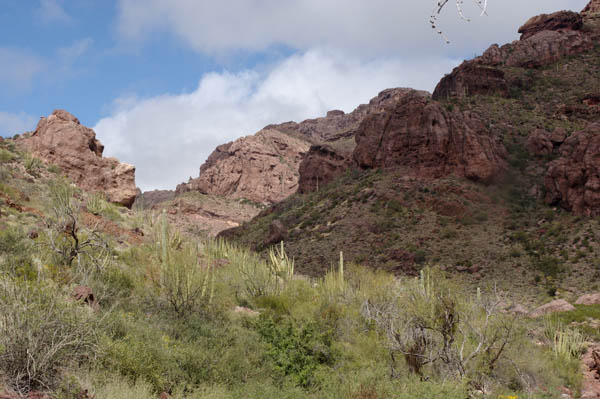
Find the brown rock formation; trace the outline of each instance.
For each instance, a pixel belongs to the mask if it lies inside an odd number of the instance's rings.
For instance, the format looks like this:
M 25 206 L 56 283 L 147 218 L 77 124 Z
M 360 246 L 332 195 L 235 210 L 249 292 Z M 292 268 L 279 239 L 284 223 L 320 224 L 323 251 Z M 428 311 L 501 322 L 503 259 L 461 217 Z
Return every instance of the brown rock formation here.
M 486 95 L 493 95 L 508 96 L 508 86 L 506 81 L 504 72 L 498 69 L 485 66 L 478 65 L 471 62 L 464 62 L 460 66 L 456 68 L 449 74 L 443 77 L 436 87 L 432 96 L 434 100 L 443 99 L 449 97 L 464 97 L 477 94 Z
M 543 14 L 530 18 L 524 25 L 520 27 L 518 31 L 521 35 L 521 40 L 524 40 L 542 31 L 548 30 L 553 31 L 575 31 L 581 29 L 583 25 L 583 20 L 580 14 L 570 11 L 561 11 L 550 14 Z
M 553 152 L 554 146 L 551 140 L 549 133 L 542 129 L 537 129 L 529 135 L 526 143 L 526 147 L 530 153 L 536 156 L 542 156 L 551 154 Z
M 325 145 L 312 145 L 308 152 L 300 164 L 299 171 L 300 176 L 298 192 L 303 193 L 307 193 L 317 190 L 319 186 L 324 186 L 335 178 L 343 173 L 353 165 L 350 154 L 343 154 L 335 151 L 331 146 Z
M 581 15 L 585 18 L 595 17 L 599 17 L 600 15 L 600 0 L 591 0 L 581 12 Z
M 549 15 L 544 14 L 531 18 L 518 30 L 521 35 L 521 39 L 501 47 L 496 44 L 489 47 L 483 55 L 472 60 L 464 62 L 441 80 L 435 89 L 433 95 L 436 100 L 454 96 L 461 97 L 478 94 L 507 96 L 511 85 L 522 85 L 522 82 L 507 82 L 503 71 L 497 68 L 503 66 L 514 67 L 537 68 L 554 62 L 562 57 L 577 54 L 591 50 L 598 38 L 596 32 L 582 30 L 584 20 L 580 14 L 569 11 L 561 11 Z M 598 7 L 598 0 L 593 0 L 587 8 L 593 13 Z
M 102 157 L 104 147 L 96 138 L 94 131 L 80 124 L 78 119 L 64 110 L 55 110 L 50 116 L 41 118 L 34 133 L 21 136 L 18 142 L 21 146 L 46 162 L 57 165 L 77 184 L 82 188 L 91 191 L 99 191 L 105 193 L 109 201 L 130 207 L 135 199 L 137 192 L 135 184 L 135 167 L 129 164 L 121 163 L 116 158 L 106 158 Z
M 593 293 L 591 294 L 586 294 L 579 297 L 575 303 L 575 304 L 588 305 L 596 305 L 600 304 L 600 293 Z
M 352 137 L 363 119 L 369 114 L 379 112 L 413 90 L 405 88 L 394 88 L 382 91 L 367 104 L 359 105 L 355 110 L 350 113 L 346 114 L 342 111 L 338 110 L 329 111 L 326 117 L 306 120 L 300 123 L 293 122 L 289 122 L 278 125 L 270 125 L 266 127 L 285 132 L 295 134 L 314 144 L 325 142 L 330 142 L 345 138 Z
M 219 146 L 202 166 L 200 170 L 200 176 L 184 185 L 178 185 L 177 192 L 193 190 L 208 194 L 224 195 L 230 198 L 244 198 L 257 202 L 275 203 L 282 200 L 298 189 L 298 170 L 301 159 L 310 146 L 307 142 L 278 131 L 267 128 L 252 136 L 247 136 L 230 143 Z
M 556 204 L 580 214 L 593 215 L 600 215 L 600 123 L 590 125 L 584 129 L 569 136 L 560 147 L 560 158 L 550 162 L 545 176 L 546 202 L 550 204 Z
M 361 125 L 356 135 L 357 145 L 352 156 L 359 166 L 368 168 L 377 167 L 407 166 L 407 174 L 413 174 L 420 177 L 440 177 L 452 174 L 485 183 L 489 183 L 499 178 L 505 168 L 506 151 L 503 145 L 497 141 L 477 116 L 471 113 L 445 109 L 442 105 L 419 93 L 415 92 L 402 98 L 391 108 L 386 111 L 368 116 Z
M 201 167 L 199 177 L 178 186 L 176 191 L 180 193 L 194 190 L 209 194 L 221 195 L 231 198 L 243 198 L 262 203 L 277 203 L 298 190 L 299 171 L 300 163 L 311 144 L 344 140 L 348 145 L 365 116 L 374 112 L 379 112 L 413 90 L 400 88 L 384 90 L 367 104 L 361 105 L 352 112 L 347 114 L 339 110 L 329 111 L 326 117 L 306 120 L 300 123 L 288 122 L 277 125 L 269 125 L 255 135 L 241 138 L 237 140 L 217 147 Z
M 530 317 L 536 318 L 548 314 L 557 313 L 561 312 L 565 312 L 575 310 L 575 307 L 563 299 L 559 299 L 550 302 L 537 308 L 530 313 Z

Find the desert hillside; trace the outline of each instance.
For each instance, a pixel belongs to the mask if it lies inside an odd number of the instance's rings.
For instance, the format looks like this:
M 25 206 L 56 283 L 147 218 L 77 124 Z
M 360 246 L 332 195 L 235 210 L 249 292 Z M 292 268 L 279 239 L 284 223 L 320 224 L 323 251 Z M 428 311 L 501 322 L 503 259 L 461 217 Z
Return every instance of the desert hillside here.
M 322 118 L 267 126 L 255 134 L 218 146 L 200 168 L 199 176 L 171 190 L 140 191 L 135 184 L 136 167 L 106 156 L 94 130 L 63 109 L 41 118 L 35 130 L 0 140 L 0 399 L 127 399 L 316 398 L 331 399 L 600 398 L 600 0 L 592 0 L 581 12 L 563 11 L 531 17 L 519 30 L 520 40 L 490 48 L 442 77 L 433 94 L 406 88 L 387 89 L 349 114 L 335 109 Z

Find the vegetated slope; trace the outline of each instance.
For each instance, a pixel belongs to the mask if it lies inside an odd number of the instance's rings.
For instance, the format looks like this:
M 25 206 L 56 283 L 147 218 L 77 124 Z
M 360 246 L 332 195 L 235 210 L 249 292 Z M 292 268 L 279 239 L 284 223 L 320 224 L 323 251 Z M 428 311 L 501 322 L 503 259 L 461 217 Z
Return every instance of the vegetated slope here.
M 563 391 L 576 394 L 580 387 L 578 354 L 583 349 L 576 329 L 512 313 L 508 299 L 484 288 L 473 296 L 446 276 L 427 269 L 419 278 L 396 279 L 393 275 L 341 263 L 322 280 L 295 275 L 293 264 L 284 253 L 275 252 L 268 262 L 257 255 L 221 241 L 199 240 L 174 228 L 170 214 L 137 207 L 130 209 L 107 202 L 101 195 L 76 188 L 56 167 L 32 161 L 31 155 L 18 150 L 12 140 L 2 140 L 0 150 L 0 398 L 102 399 L 167 397 L 180 398 L 333 398 L 477 398 L 482 390 L 494 397 L 505 394 L 533 397 L 558 398 Z M 582 305 L 563 319 L 586 323 L 585 316 L 597 316 L 599 305 Z M 356 180 L 367 190 L 384 183 L 371 170 Z M 557 333 L 570 337 L 567 345 L 557 346 Z M 427 357 L 427 362 L 413 359 L 415 350 Z M 470 355 L 466 358 L 459 356 L 461 347 Z M 425 332 L 428 339 L 411 339 Z M 447 346 L 448 339 L 464 344 Z M 439 325 L 441 333 L 427 329 Z
M 597 219 L 589 217 L 599 213 L 600 136 L 596 122 L 600 122 L 600 72 L 599 21 L 596 14 L 559 13 L 533 18 L 521 28 L 523 38 L 503 47 L 493 46 L 482 56 L 463 64 L 441 80 L 432 99 L 403 97 L 381 112 L 368 115 L 357 130 L 357 145 L 351 157 L 343 157 L 351 172 L 337 166 L 330 152 L 316 152 L 310 160 L 311 168 L 300 168 L 309 174 L 307 189 L 270 208 L 248 223 L 221 234 L 261 250 L 283 238 L 301 273 L 322 275 L 340 250 L 348 259 L 371 267 L 414 274 L 425 264 L 437 264 L 446 269 L 464 273 L 468 279 L 504 282 L 518 293 L 542 294 L 566 291 L 567 296 L 596 286 L 600 273 L 600 239 Z M 331 180 L 335 174 L 339 178 L 316 190 L 315 180 Z

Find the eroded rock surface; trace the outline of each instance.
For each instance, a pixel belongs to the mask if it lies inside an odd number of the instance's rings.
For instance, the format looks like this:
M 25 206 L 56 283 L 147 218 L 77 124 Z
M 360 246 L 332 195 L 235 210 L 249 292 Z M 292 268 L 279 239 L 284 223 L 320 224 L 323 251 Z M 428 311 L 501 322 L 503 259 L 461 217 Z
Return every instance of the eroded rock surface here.
M 330 182 L 353 166 L 351 154 L 338 152 L 328 145 L 312 145 L 300 165 L 299 170 L 300 175 L 298 192 L 302 193 L 306 193 L 314 191 Z
M 549 163 L 545 178 L 546 195 L 545 199 L 547 203 L 561 206 L 576 213 L 588 215 L 600 215 L 600 124 L 595 123 L 578 132 L 571 134 L 560 147 L 560 158 Z
M 454 175 L 480 182 L 489 183 L 500 178 L 506 167 L 506 150 L 488 130 L 482 121 L 473 113 L 447 109 L 439 103 L 419 93 L 415 92 L 402 98 L 391 108 L 386 111 L 368 116 L 361 125 L 356 135 L 357 145 L 352 156 L 359 166 L 365 168 L 403 166 L 407 167 L 407 174 L 430 178 Z
M 177 192 L 196 191 L 207 194 L 223 195 L 229 198 L 243 198 L 262 203 L 273 203 L 281 201 L 298 189 L 298 168 L 303 156 L 309 148 L 309 143 L 273 129 L 265 129 L 255 135 L 247 136 L 230 143 L 218 147 L 201 167 L 199 177 L 191 180 L 186 184 L 178 186 Z
M 543 14 L 530 18 L 524 25 L 520 27 L 518 31 L 521 35 L 521 40 L 526 39 L 542 31 L 548 30 L 553 31 L 576 31 L 581 29 L 583 25 L 583 19 L 581 15 L 575 12 L 569 11 L 560 11 L 550 14 Z
M 413 91 L 409 89 L 397 88 L 384 90 L 367 104 L 360 105 L 352 112 L 347 114 L 339 110 L 329 111 L 325 117 L 306 120 L 300 123 L 292 122 L 269 126 L 252 136 L 247 136 L 217 147 L 201 167 L 199 177 L 178 186 L 177 192 L 196 191 L 208 194 L 222 195 L 231 198 L 244 198 L 257 202 L 269 204 L 279 202 L 298 190 L 299 170 L 301 161 L 311 145 L 344 141 L 345 145 L 353 145 L 352 139 L 362 120 L 369 114 L 381 111 L 408 93 Z
M 109 201 L 131 207 L 138 193 L 135 184 L 135 166 L 120 162 L 115 158 L 106 158 L 102 156 L 104 147 L 96 138 L 95 131 L 82 125 L 76 117 L 64 110 L 55 110 L 50 116 L 41 118 L 34 132 L 23 135 L 18 141 L 21 146 L 49 164 L 58 165 L 77 185 L 86 190 L 94 192 L 103 192 Z

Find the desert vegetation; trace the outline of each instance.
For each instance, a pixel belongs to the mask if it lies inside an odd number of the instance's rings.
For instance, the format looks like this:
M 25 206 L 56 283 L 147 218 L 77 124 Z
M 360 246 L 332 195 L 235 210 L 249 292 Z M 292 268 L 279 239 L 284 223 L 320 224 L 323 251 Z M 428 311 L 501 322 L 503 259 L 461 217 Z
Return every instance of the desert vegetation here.
M 497 397 L 501 395 L 536 398 L 560 397 L 560 387 L 579 388 L 579 357 L 586 331 L 572 328 L 565 320 L 535 320 L 507 313 L 508 299 L 494 286 L 481 286 L 475 293 L 461 289 L 457 280 L 424 259 L 419 276 L 399 278 L 385 271 L 374 271 L 344 260 L 344 252 L 332 259 L 325 275 L 313 278 L 299 275 L 283 241 L 269 248 L 265 257 L 232 243 L 181 233 L 169 222 L 168 214 L 144 210 L 129 211 L 106 203 L 101 197 L 81 191 L 42 165 L 35 183 L 20 179 L 15 165 L 25 156 L 3 144 L 8 161 L 2 164 L 9 177 L 2 186 L 3 195 L 34 205 L 34 196 L 26 201 L 20 195 L 35 186 L 47 199 L 28 211 L 2 206 L 2 212 L 8 212 L 0 232 L 0 372 L 4 391 L 25 395 L 32 391 L 45 391 L 57 398 L 93 397 L 100 398 L 150 398 L 165 393 L 177 398 L 332 398 Z M 116 232 L 116 226 L 126 232 L 137 228 L 145 232 L 142 238 L 128 241 Z M 77 295 L 83 285 L 89 289 L 85 296 Z

